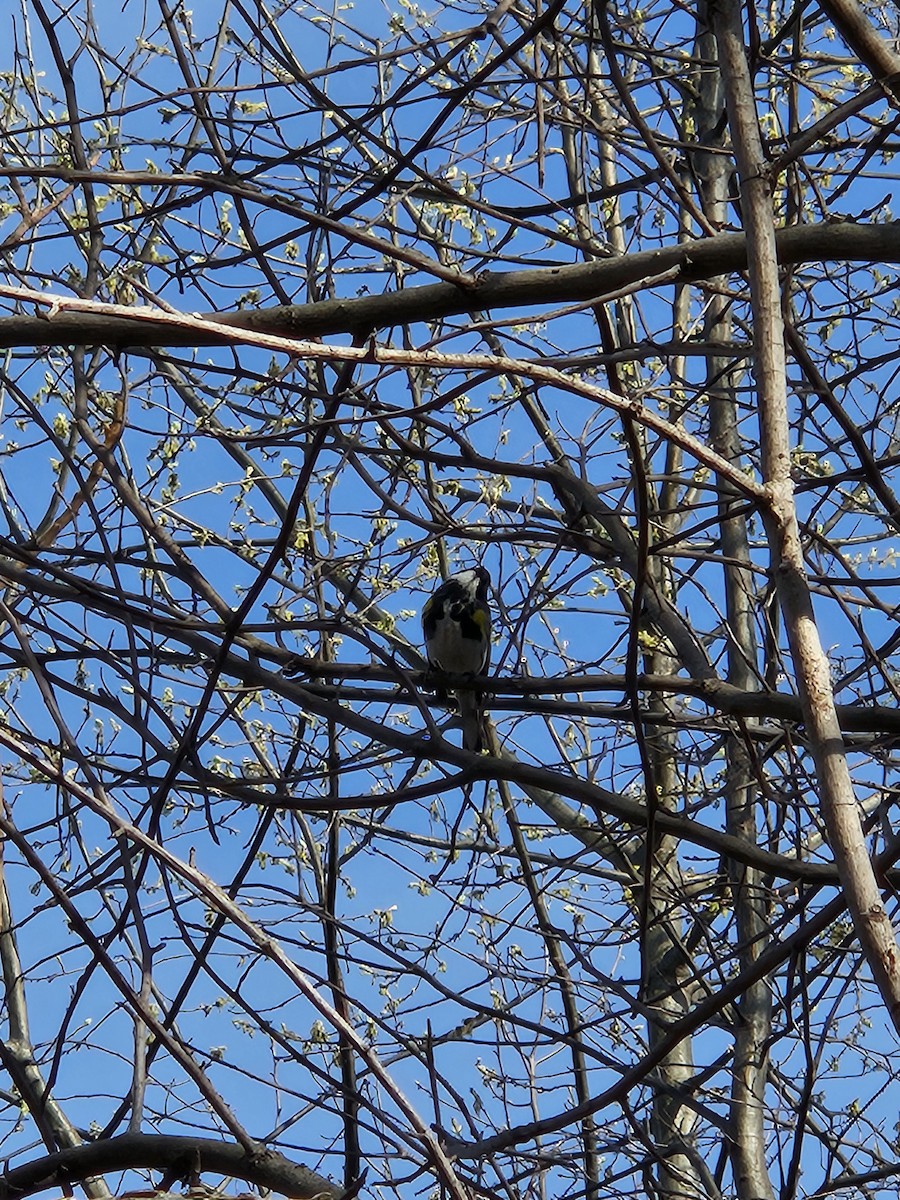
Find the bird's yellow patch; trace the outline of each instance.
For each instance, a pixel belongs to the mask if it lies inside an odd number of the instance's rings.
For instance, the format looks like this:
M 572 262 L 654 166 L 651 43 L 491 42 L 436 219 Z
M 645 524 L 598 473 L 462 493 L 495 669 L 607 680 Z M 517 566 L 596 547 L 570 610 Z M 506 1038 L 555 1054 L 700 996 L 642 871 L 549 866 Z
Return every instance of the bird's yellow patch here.
M 488 614 L 482 608 L 475 608 L 471 614 L 471 619 L 478 628 L 484 637 L 488 636 L 490 623 Z

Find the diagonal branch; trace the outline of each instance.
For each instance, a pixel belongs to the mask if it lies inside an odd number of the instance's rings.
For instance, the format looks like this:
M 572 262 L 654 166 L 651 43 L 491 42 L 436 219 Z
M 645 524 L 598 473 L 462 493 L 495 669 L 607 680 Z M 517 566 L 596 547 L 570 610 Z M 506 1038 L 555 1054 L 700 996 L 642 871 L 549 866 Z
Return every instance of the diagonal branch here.
M 310 1169 L 292 1162 L 275 1151 L 261 1149 L 252 1154 L 237 1144 L 196 1137 L 132 1133 L 70 1148 L 8 1170 L 0 1179 L 0 1199 L 18 1200 L 41 1191 L 68 1189 L 73 1182 L 82 1182 L 95 1175 L 132 1169 L 155 1168 L 170 1174 L 183 1169 L 186 1178 L 204 1171 L 227 1176 L 301 1200 L 338 1200 L 347 1193 Z
M 203 314 L 204 321 L 229 327 L 223 330 L 203 321 L 180 325 L 175 321 L 163 331 L 126 308 L 98 308 L 83 312 L 59 309 L 33 316 L 24 313 L 0 318 L 0 348 L 76 344 L 122 347 L 228 345 L 235 341 L 235 329 L 293 337 L 314 337 L 342 333 L 370 333 L 410 322 L 425 322 L 476 311 L 494 312 L 529 305 L 542 306 L 567 302 L 598 303 L 613 293 L 672 272 L 671 284 L 696 282 L 747 268 L 747 239 L 744 233 L 729 233 L 593 262 L 483 274 L 471 283 L 439 282 L 379 295 L 278 307 Z M 776 251 L 781 265 L 828 262 L 900 263 L 900 223 L 871 225 L 837 222 L 790 227 L 776 231 Z M 171 185 L 190 186 L 192 175 L 169 178 Z M 119 183 L 129 183 L 128 172 L 111 177 Z
M 763 499 L 763 490 L 749 475 L 714 452 L 701 440 L 638 401 L 587 383 L 577 376 L 557 370 L 550 359 L 516 359 L 484 353 L 456 353 L 366 345 L 336 346 L 314 341 L 296 340 L 250 330 L 240 331 L 187 314 L 175 314 L 149 307 L 136 310 L 0 285 L 0 294 L 46 306 L 53 312 L 65 309 L 90 314 L 106 313 L 110 318 L 127 317 L 132 311 L 139 321 L 159 328 L 160 341 L 169 340 L 162 330 L 190 328 L 201 336 L 208 330 L 216 331 L 233 341 L 307 360 L 383 366 L 422 367 L 438 370 L 486 371 L 498 375 L 521 376 L 536 383 L 553 386 L 593 401 L 626 416 L 685 450 L 699 463 L 716 471 L 736 487 L 740 493 Z M 203 584 L 183 554 L 180 561 L 195 575 L 195 587 Z M 158 528 L 154 527 L 154 536 L 161 538 Z M 221 606 L 211 597 L 210 604 Z M 320 425 L 325 430 L 327 420 Z
M 900 98 L 900 57 L 890 47 L 886 40 L 879 35 L 856 0 L 819 0 L 819 6 L 835 24 L 849 47 L 871 71 L 876 80 L 885 85 L 885 89 L 894 96 L 895 104 Z
M 785 337 L 770 186 L 743 37 L 741 5 L 737 0 L 719 0 L 710 7 L 719 48 L 728 115 L 740 178 L 741 197 L 750 248 L 749 269 L 755 350 L 755 372 L 759 403 L 762 465 L 769 501 L 767 527 L 775 581 L 786 628 L 811 749 L 817 769 L 822 812 L 855 929 L 895 1028 L 900 1032 L 900 950 L 880 894 L 867 847 L 846 756 L 831 683 L 829 663 L 821 645 L 805 571 L 791 473 L 791 445 L 784 342 Z
M 9 1028 L 8 1038 L 0 1046 L 0 1058 L 45 1140 L 52 1147 L 71 1149 L 82 1145 L 82 1137 L 55 1100 L 36 1060 L 30 1032 L 24 978 L 18 950 L 5 873 L 5 864 L 0 845 L 0 955 Z M 103 1181 L 86 1172 L 83 1177 L 86 1193 L 90 1200 L 104 1200 L 111 1194 Z

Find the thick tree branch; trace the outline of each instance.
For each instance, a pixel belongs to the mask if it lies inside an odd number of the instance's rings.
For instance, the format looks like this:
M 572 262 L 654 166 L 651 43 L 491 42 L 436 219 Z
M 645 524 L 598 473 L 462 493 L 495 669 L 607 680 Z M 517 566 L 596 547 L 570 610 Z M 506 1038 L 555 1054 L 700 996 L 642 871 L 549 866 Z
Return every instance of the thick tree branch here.
M 856 0 L 819 0 L 820 7 L 835 24 L 848 46 L 870 70 L 875 79 L 883 84 L 896 101 L 900 98 L 900 57 L 891 49 L 886 40 L 879 35 Z
M 24 979 L 7 888 L 5 863 L 0 845 L 0 955 L 9 1028 L 8 1037 L 2 1045 L 0 1058 L 16 1087 L 33 1120 L 50 1147 L 57 1146 L 66 1149 L 82 1146 L 82 1137 L 53 1096 L 36 1059 L 30 1029 Z M 95 1178 L 88 1171 L 82 1178 L 87 1196 L 92 1200 L 107 1200 L 110 1194 L 103 1180 Z
M 748 234 L 750 287 L 754 321 L 755 373 L 759 401 L 762 467 L 771 500 L 767 524 L 774 574 L 817 773 L 821 808 L 857 934 L 895 1028 L 900 1032 L 900 953 L 889 917 L 882 901 L 867 847 L 845 752 L 831 684 L 830 667 L 820 641 L 805 570 L 791 475 L 791 432 L 786 383 L 785 340 L 771 193 L 743 36 L 741 4 L 736 0 L 718 0 L 711 6 L 726 94 L 726 104 L 740 178 L 742 205 Z
M 308 360 L 354 364 L 484 372 L 500 375 L 521 376 L 534 383 L 554 386 L 600 403 L 661 435 L 688 452 L 700 463 L 717 471 L 732 483 L 740 493 L 762 498 L 763 492 L 751 477 L 716 454 L 702 441 L 638 401 L 589 384 L 577 377 L 556 370 L 551 360 L 519 360 L 490 354 L 452 353 L 368 345 L 338 346 L 318 342 L 284 338 L 247 329 L 234 339 L 256 347 Z M 20 299 L 47 304 L 51 311 L 69 309 L 89 314 L 104 312 L 114 319 L 123 315 L 122 307 L 29 292 L 20 289 L 0 287 L 0 294 L 18 295 Z M 188 558 L 154 521 L 147 524 L 157 539 L 165 541 L 169 556 L 191 575 L 193 583 L 217 610 L 223 611 L 221 601 L 215 599 L 209 586 Z M 194 329 L 202 338 L 207 320 L 188 315 L 173 315 L 158 309 L 144 308 L 136 319 L 150 326 Z M 104 455 L 104 461 L 115 482 L 128 491 L 112 456 Z M 318 427 L 324 431 L 328 424 L 327 420 Z
M 747 268 L 747 239 L 744 234 L 725 234 L 606 260 L 501 273 L 485 273 L 468 286 L 442 282 L 376 296 L 234 312 L 201 314 L 203 319 L 232 329 L 297 338 L 310 338 L 342 333 L 368 335 L 380 329 L 480 311 L 495 312 L 522 306 L 543 306 L 565 302 L 595 303 L 611 293 L 672 271 L 672 284 L 695 282 Z M 141 319 L 99 310 L 95 314 L 53 310 L 48 315 L 0 317 L 0 347 L 81 344 L 115 347 L 208 346 L 231 344 L 234 339 L 223 329 L 204 330 L 200 323 L 180 327 L 175 321 L 163 330 Z M 777 260 L 783 265 L 825 261 L 846 262 L 900 263 L 900 223 L 867 225 L 841 222 L 793 227 L 776 231 Z
M 275 1151 L 263 1150 L 251 1154 L 237 1144 L 192 1137 L 132 1133 L 66 1149 L 11 1169 L 0 1177 L 0 1200 L 16 1200 L 49 1189 L 68 1189 L 71 1185 L 105 1173 L 146 1168 L 158 1169 L 170 1176 L 189 1178 L 204 1173 L 226 1175 L 298 1200 L 337 1200 L 345 1194 L 341 1188 L 312 1170 L 292 1162 Z

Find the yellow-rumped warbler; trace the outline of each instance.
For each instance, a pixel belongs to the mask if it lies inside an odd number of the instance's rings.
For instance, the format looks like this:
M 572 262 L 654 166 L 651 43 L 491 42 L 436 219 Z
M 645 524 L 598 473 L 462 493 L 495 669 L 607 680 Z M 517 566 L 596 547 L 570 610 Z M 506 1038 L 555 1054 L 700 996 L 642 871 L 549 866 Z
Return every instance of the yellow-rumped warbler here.
M 491 613 L 487 602 L 491 576 L 485 568 L 480 566 L 456 573 L 439 586 L 422 608 L 422 621 L 427 658 L 430 666 L 449 675 L 483 675 L 488 671 L 491 649 Z M 481 696 L 473 689 L 454 691 L 459 710 L 463 734 L 462 741 L 464 748 L 474 752 L 481 751 L 483 717 Z M 446 693 L 441 691 L 438 698 L 444 698 Z

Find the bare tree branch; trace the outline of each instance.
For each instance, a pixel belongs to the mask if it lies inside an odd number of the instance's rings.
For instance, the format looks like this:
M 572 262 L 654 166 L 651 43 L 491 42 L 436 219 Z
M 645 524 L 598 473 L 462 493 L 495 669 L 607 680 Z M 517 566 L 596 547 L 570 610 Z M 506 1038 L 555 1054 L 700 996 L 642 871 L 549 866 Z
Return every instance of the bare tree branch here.
M 162 1171 L 171 1179 L 192 1178 L 205 1173 L 230 1176 L 299 1200 L 312 1200 L 316 1197 L 338 1200 L 346 1193 L 330 1181 L 270 1150 L 259 1150 L 251 1155 L 235 1144 L 203 1138 L 132 1133 L 70 1148 L 6 1171 L 0 1180 L 0 1192 L 5 1200 L 12 1200 L 88 1180 L 93 1176 L 135 1168 L 152 1168 Z
M 790 429 L 787 401 L 783 324 L 771 200 L 743 40 L 740 5 L 730 0 L 716 0 L 711 10 L 718 43 L 750 245 L 754 247 L 749 269 L 754 317 L 755 375 L 760 397 L 763 466 L 771 505 L 769 517 L 773 572 L 782 606 L 819 778 L 821 805 L 855 927 L 896 1029 L 900 1032 L 900 949 L 879 891 L 866 844 L 834 704 L 829 667 L 816 626 L 804 565 L 790 470 Z

